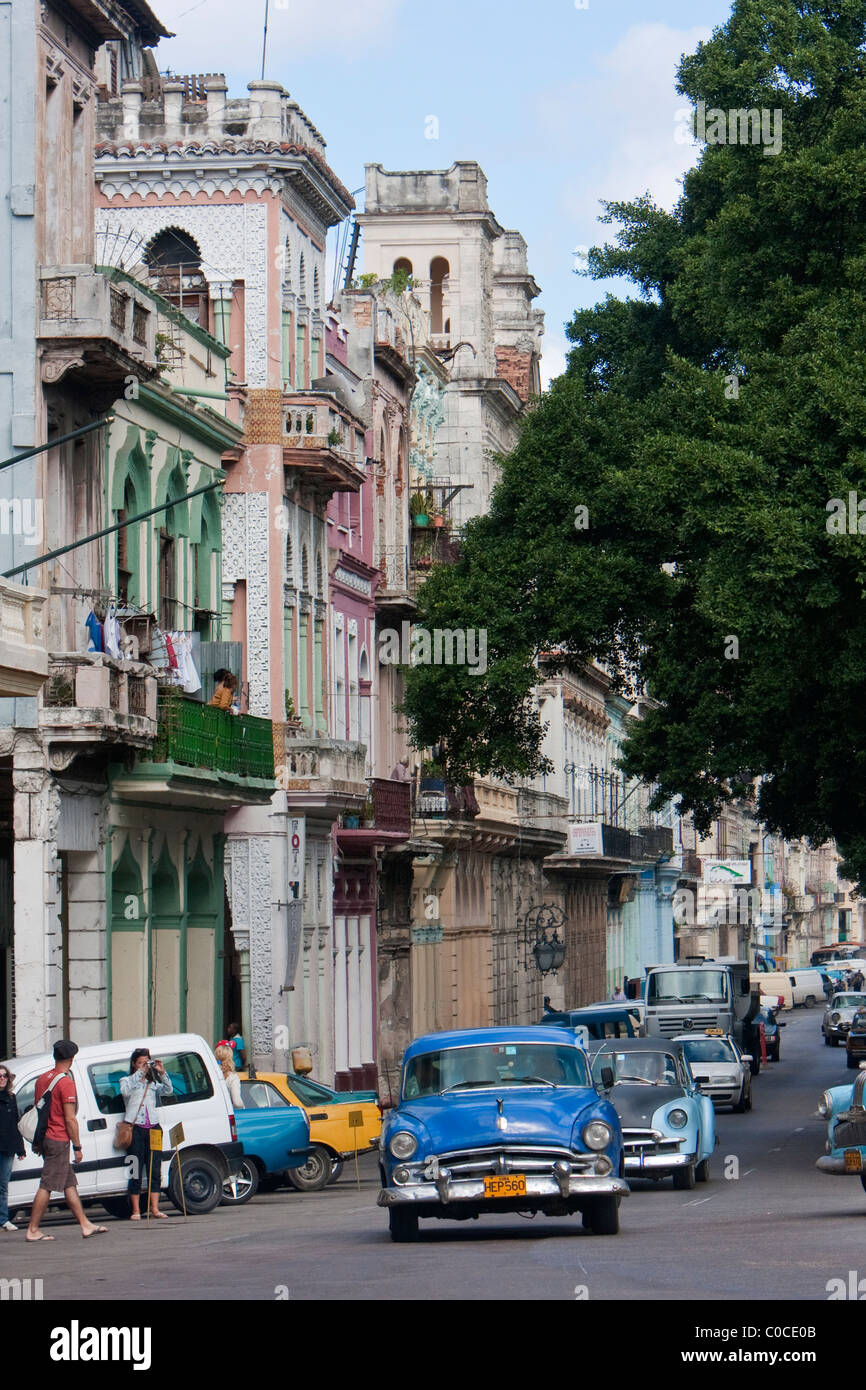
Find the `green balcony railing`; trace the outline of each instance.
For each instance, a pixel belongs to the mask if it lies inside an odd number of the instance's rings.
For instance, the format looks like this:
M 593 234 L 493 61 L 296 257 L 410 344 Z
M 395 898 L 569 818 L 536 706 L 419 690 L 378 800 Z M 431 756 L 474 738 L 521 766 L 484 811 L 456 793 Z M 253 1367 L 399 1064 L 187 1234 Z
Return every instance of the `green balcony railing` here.
M 258 779 L 273 779 L 275 774 L 272 721 L 248 715 L 235 715 L 187 698 L 171 690 L 160 691 L 158 703 L 158 732 L 151 757 L 154 762 L 169 762 Z

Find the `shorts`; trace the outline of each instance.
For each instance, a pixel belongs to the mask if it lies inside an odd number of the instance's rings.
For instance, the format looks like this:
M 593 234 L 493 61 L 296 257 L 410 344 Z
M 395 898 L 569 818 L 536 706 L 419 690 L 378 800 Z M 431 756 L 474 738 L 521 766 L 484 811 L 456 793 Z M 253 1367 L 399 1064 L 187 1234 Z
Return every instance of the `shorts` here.
M 43 1143 L 43 1168 L 39 1187 L 49 1192 L 64 1192 L 70 1188 L 77 1188 L 77 1179 L 70 1160 L 70 1145 L 68 1139 L 62 1142 L 46 1137 Z

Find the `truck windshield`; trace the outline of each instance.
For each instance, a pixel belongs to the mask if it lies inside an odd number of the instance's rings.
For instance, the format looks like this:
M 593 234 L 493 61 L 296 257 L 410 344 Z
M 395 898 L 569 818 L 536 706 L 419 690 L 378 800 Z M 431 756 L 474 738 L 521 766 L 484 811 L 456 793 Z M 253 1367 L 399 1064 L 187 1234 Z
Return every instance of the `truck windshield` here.
M 727 977 L 724 971 L 713 969 L 654 971 L 648 979 L 647 1003 L 658 1005 L 662 1004 L 707 1001 L 713 1003 L 722 1003 L 728 1000 Z

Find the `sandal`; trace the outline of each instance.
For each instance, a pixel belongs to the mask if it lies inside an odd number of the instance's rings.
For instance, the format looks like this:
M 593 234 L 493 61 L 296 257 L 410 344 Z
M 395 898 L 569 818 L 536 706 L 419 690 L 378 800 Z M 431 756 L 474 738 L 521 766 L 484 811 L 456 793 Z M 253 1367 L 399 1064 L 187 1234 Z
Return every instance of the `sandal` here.
M 97 1234 L 108 1233 L 108 1228 L 104 1226 L 96 1226 L 94 1229 L 88 1232 L 82 1232 L 83 1237 L 85 1239 Z

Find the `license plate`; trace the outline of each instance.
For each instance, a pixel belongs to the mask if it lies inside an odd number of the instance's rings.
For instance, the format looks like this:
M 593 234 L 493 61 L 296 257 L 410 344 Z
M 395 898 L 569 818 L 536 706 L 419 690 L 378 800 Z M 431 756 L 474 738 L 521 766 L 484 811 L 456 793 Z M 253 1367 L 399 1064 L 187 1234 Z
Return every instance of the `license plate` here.
M 526 1177 L 522 1175 L 509 1175 L 505 1176 L 498 1176 L 484 1177 L 484 1198 L 505 1198 L 526 1195 Z
M 862 1172 L 862 1156 L 860 1150 L 846 1150 L 844 1154 L 845 1168 L 846 1172 L 858 1173 Z

